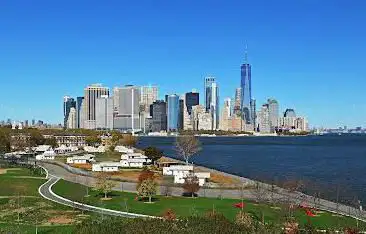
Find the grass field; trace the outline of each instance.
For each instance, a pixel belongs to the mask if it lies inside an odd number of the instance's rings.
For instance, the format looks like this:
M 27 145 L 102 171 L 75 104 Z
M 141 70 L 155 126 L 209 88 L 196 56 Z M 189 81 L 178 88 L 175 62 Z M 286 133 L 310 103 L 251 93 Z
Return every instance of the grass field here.
M 74 228 L 75 223 L 85 218 L 87 216 L 80 216 L 81 212 L 73 209 L 44 199 L 38 193 L 38 189 L 46 180 L 40 173 L 35 170 L 24 168 L 2 168 L 0 176 L 0 233 L 35 233 L 35 226 L 38 225 L 38 233 L 70 233 Z
M 61 180 L 53 186 L 53 191 L 57 194 L 75 201 L 81 201 L 86 203 L 111 209 L 157 216 L 161 216 L 165 210 L 172 209 L 177 215 L 177 217 L 182 217 L 196 215 L 204 215 L 208 212 L 214 210 L 223 214 L 230 220 L 234 220 L 236 215 L 240 209 L 233 207 L 234 204 L 240 202 L 240 200 L 228 199 L 202 198 L 169 197 L 157 196 L 155 202 L 150 204 L 135 200 L 136 194 L 132 193 L 114 192 L 110 193 L 111 200 L 101 201 L 102 195 L 95 191 L 89 191 L 89 197 L 84 197 L 86 193 L 86 187 L 82 185 Z M 310 221 L 316 228 L 331 228 L 356 227 L 356 222 L 353 218 L 335 216 L 330 213 L 324 212 L 319 212 L 316 217 L 308 217 L 303 210 L 295 210 L 294 216 L 299 223 L 303 226 Z M 265 222 L 278 223 L 283 222 L 284 212 L 281 212 L 281 207 L 272 207 L 267 204 L 256 204 L 249 201 L 245 201 L 244 211 L 249 213 L 254 217 L 261 217 L 263 212 Z M 363 222 L 360 227 L 366 231 L 366 226 Z

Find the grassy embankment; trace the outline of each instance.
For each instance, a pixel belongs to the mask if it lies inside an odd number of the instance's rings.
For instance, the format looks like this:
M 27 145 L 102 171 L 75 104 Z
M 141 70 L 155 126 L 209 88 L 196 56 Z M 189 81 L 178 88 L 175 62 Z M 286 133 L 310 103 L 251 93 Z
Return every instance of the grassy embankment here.
M 82 220 L 86 216 L 81 216 L 81 211 L 75 211 L 71 208 L 54 203 L 43 198 L 38 194 L 38 189 L 46 180 L 43 175 L 40 174 L 40 170 L 34 170 L 26 168 L 0 168 L 0 233 L 35 233 L 36 225 L 38 228 L 38 233 L 57 233 L 62 234 L 71 233 L 74 228 L 74 224 Z
M 89 191 L 90 196 L 85 198 L 85 186 L 61 180 L 53 187 L 53 191 L 57 194 L 76 201 L 82 201 L 93 205 L 111 209 L 157 216 L 162 216 L 165 210 L 171 209 L 176 213 L 177 217 L 185 217 L 195 215 L 203 215 L 210 211 L 214 210 L 223 214 L 230 220 L 234 220 L 236 215 L 240 209 L 233 207 L 233 204 L 240 202 L 240 200 L 230 199 L 200 198 L 171 197 L 157 196 L 154 202 L 150 204 L 135 200 L 136 193 L 116 192 L 114 191 L 110 194 L 111 200 L 101 200 L 102 195 L 95 191 Z M 307 217 L 303 209 L 299 209 L 294 212 L 294 216 L 302 227 L 309 221 L 317 228 L 337 228 L 341 229 L 345 227 L 356 227 L 356 221 L 351 218 L 338 216 L 327 212 L 317 212 L 316 217 Z M 263 213 L 265 223 L 282 223 L 285 213 L 284 208 L 279 206 L 272 206 L 269 204 L 259 204 L 249 201 L 245 201 L 244 211 L 248 213 L 253 217 L 261 218 Z M 362 222 L 359 227 L 366 231 L 366 225 Z

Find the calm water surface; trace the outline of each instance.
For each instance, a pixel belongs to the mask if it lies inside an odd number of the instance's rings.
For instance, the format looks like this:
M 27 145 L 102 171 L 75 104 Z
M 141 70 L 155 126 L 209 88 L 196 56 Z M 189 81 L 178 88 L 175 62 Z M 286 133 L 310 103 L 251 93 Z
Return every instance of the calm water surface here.
M 268 182 L 274 180 L 278 183 L 291 179 L 300 179 L 306 181 L 309 192 L 320 191 L 324 197 L 335 199 L 337 187 L 340 192 L 340 199 L 345 202 L 350 201 L 356 198 L 366 202 L 366 135 L 352 135 L 332 136 L 283 137 L 204 137 L 200 138 L 202 145 L 202 151 L 193 157 L 192 161 L 197 164 L 246 177 L 260 180 Z M 179 158 L 174 149 L 175 137 L 141 137 L 139 143 L 139 147 L 155 146 L 163 150 L 165 154 L 174 158 Z

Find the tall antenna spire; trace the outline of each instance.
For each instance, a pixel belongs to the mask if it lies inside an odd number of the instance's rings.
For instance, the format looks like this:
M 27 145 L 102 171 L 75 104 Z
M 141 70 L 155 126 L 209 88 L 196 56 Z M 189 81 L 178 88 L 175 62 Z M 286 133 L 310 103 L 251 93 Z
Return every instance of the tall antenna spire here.
M 245 48 L 245 61 L 244 61 L 247 65 L 248 61 L 248 47 L 246 43 Z

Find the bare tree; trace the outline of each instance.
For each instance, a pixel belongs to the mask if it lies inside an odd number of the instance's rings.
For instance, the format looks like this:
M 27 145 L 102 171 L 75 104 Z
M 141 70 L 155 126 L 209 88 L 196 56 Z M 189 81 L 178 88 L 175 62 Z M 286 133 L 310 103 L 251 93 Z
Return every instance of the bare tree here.
M 198 191 L 200 187 L 199 184 L 199 180 L 196 176 L 192 175 L 188 175 L 185 179 L 185 181 L 183 185 L 183 188 L 185 192 L 191 194 L 191 195 L 193 198 Z
M 181 157 L 185 160 L 186 164 L 188 164 L 190 158 L 201 150 L 200 143 L 198 139 L 195 136 L 191 135 L 185 135 L 187 136 L 183 136 L 177 137 L 177 139 L 175 145 L 176 150 Z
M 113 186 L 114 188 L 115 183 L 109 180 L 109 175 L 108 175 L 104 173 L 100 173 L 97 175 L 97 179 L 95 185 L 95 189 L 103 193 L 104 193 L 104 197 L 106 200 L 108 193 L 110 193 L 112 190 Z

